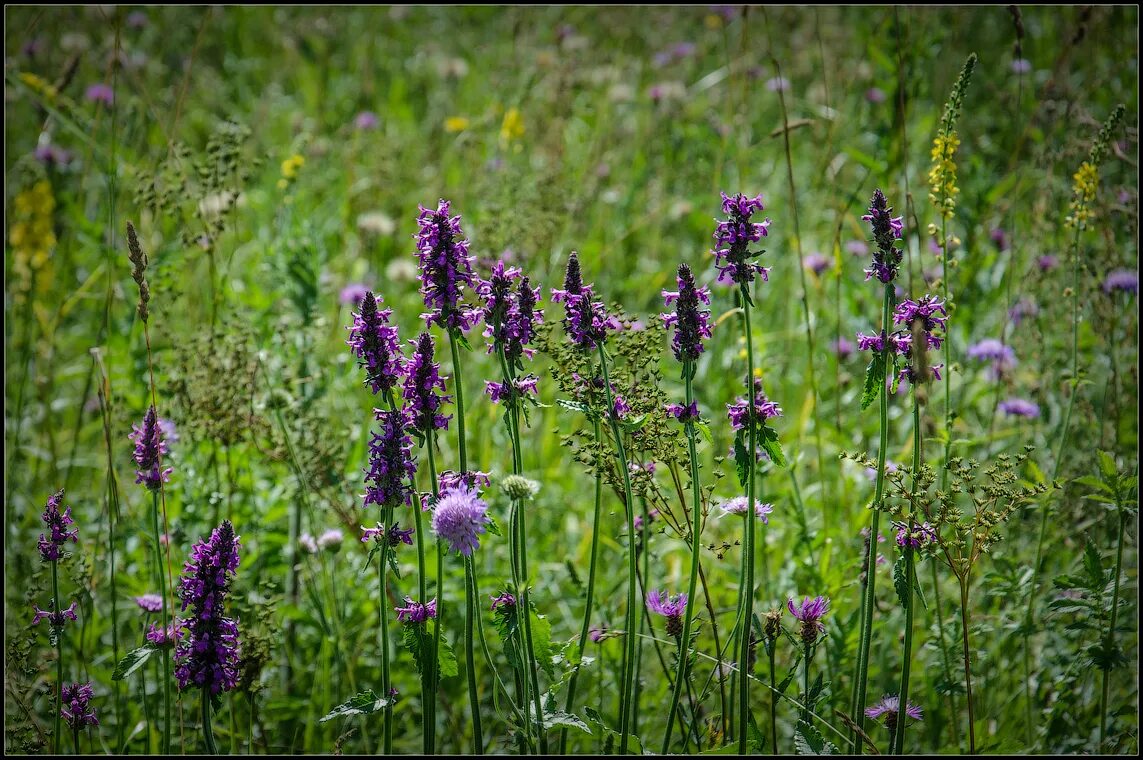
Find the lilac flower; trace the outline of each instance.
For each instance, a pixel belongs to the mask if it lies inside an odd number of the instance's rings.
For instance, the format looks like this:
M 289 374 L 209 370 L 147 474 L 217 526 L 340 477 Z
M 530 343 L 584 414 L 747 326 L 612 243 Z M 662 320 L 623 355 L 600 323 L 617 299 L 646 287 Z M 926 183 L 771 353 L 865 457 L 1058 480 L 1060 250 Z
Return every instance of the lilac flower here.
M 651 590 L 646 594 L 646 606 L 649 611 L 666 617 L 666 631 L 668 635 L 676 638 L 682 635 L 683 629 L 683 616 L 686 609 L 688 598 L 686 593 L 680 593 L 677 597 L 671 598 L 668 593 Z
M 43 522 L 48 530 L 47 536 L 41 532 L 38 543 L 38 548 L 43 562 L 55 562 L 63 557 L 62 549 L 70 539 L 74 544 L 78 542 L 78 529 L 68 530 L 67 525 L 74 525 L 70 507 L 66 507 L 62 513 L 58 510 L 64 500 L 64 491 L 61 489 L 48 498 L 42 517 Z
M 672 348 L 677 360 L 684 363 L 696 361 L 704 349 L 702 341 L 711 337 L 711 328 L 709 322 L 710 311 L 699 308 L 699 302 L 709 305 L 710 301 L 709 289 L 705 287 L 697 287 L 692 272 L 686 264 L 679 264 L 677 271 L 678 291 L 663 290 L 661 294 L 667 307 L 675 305 L 675 312 L 660 314 L 665 326 L 676 328 L 672 341 Z
M 100 725 L 94 709 L 89 704 L 94 698 L 94 691 L 91 683 L 73 683 L 61 686 L 61 704 L 60 711 L 61 715 L 71 729 L 78 732 L 85 727 Z
M 867 213 L 861 217 L 863 221 L 870 222 L 877 249 L 873 254 L 871 267 L 865 270 L 867 280 L 875 276 L 886 285 L 894 281 L 898 273 L 898 269 L 903 257 L 903 252 L 895 246 L 896 242 L 903 235 L 903 224 L 902 217 L 892 217 L 892 209 L 881 190 L 877 189 L 874 193 Z
M 489 473 L 473 470 L 461 473 L 446 469 L 439 474 L 439 493 L 444 493 L 459 488 L 465 488 L 479 492 L 480 489 L 489 487 L 492 483 Z
M 742 515 L 746 514 L 747 506 L 749 502 L 746 496 L 739 496 L 728 500 L 719 505 L 721 510 L 724 515 Z M 755 514 L 764 524 L 768 524 L 769 520 L 769 516 L 773 511 L 773 505 L 755 500 Z
M 360 312 L 353 312 L 353 324 L 350 328 L 350 337 L 347 343 L 353 355 L 357 357 L 359 366 L 365 369 L 365 381 L 370 387 L 373 394 L 383 393 L 387 394 L 397 385 L 402 367 L 402 357 L 399 344 L 397 327 L 389 324 L 392 313 L 391 309 L 378 307 L 380 299 L 367 289 L 361 299 Z
M 69 163 L 72 157 L 69 151 L 50 143 L 46 143 L 37 146 L 33 154 L 35 159 L 48 166 L 60 167 Z
M 109 85 L 102 83 L 98 83 L 88 86 L 85 92 L 85 99 L 90 102 L 99 103 L 109 106 L 113 104 L 114 100 L 114 93 L 112 89 Z
M 1037 303 L 1029 297 L 1021 297 L 1009 310 L 1008 315 L 1014 326 L 1018 326 L 1025 319 L 1029 317 L 1036 317 L 1039 313 L 1039 308 Z
M 910 532 L 908 524 L 902 523 L 898 525 L 896 537 L 897 545 L 901 547 L 909 546 L 914 549 L 918 549 L 936 540 L 937 537 L 935 531 L 927 521 L 920 524 L 914 523 L 912 532 Z
M 788 92 L 791 86 L 789 80 L 784 77 L 779 76 L 769 79 L 765 84 L 768 91 L 775 92 Z
M 801 638 L 805 644 L 810 645 L 815 643 L 819 635 L 825 631 L 825 627 L 821 620 L 828 611 L 830 604 L 828 597 L 818 596 L 811 599 L 808 595 L 798 607 L 792 598 L 787 600 L 787 607 L 793 617 L 801 622 Z
M 538 395 L 538 377 L 531 374 L 516 379 L 510 384 L 485 381 L 485 390 L 494 403 L 499 403 L 503 400 L 511 404 L 529 394 L 534 396 Z
M 238 568 L 240 540 L 229 520 L 225 520 L 206 541 L 201 541 L 193 547 L 190 559 L 186 562 L 180 588 L 183 611 L 191 610 L 191 615 L 180 622 L 186 633 L 175 650 L 175 674 L 180 690 L 195 687 L 214 695 L 233 689 L 237 684 L 240 651 L 237 622 L 225 616 L 225 603 L 232 577 Z
M 1001 402 L 997 405 L 999 410 L 1010 416 L 1017 416 L 1029 418 L 1038 418 L 1040 415 L 1040 409 L 1038 405 L 1030 401 L 1019 398 L 1011 398 Z
M 442 198 L 435 210 L 421 206 L 418 218 L 419 231 L 415 236 L 417 243 L 417 253 L 420 265 L 421 291 L 426 306 L 430 311 L 423 316 L 429 324 L 435 324 L 450 331 L 467 331 L 476 319 L 476 313 L 463 307 L 460 301 L 463 287 L 473 288 L 476 284 L 472 269 L 472 258 L 469 254 L 468 244 L 460 225 L 460 216 L 450 216 L 450 203 Z
M 359 306 L 366 295 L 370 290 L 364 283 L 349 283 L 342 288 L 339 294 L 339 302 L 343 305 Z
M 1019 59 L 1014 59 L 1011 64 L 1011 68 L 1013 72 L 1018 74 L 1029 73 L 1032 69 L 1032 65 L 1030 61 L 1026 59 L 1021 58 Z
M 419 435 L 427 435 L 432 429 L 447 429 L 449 416 L 440 415 L 439 410 L 443 403 L 451 401 L 451 397 L 437 392 L 445 390 L 445 382 L 439 373 L 439 365 L 433 361 L 434 353 L 434 345 L 430 334 L 424 331 L 416 341 L 410 341 L 415 347 L 415 351 L 405 367 L 405 377 L 402 395 L 409 405 L 410 422 Z
M 38 606 L 33 605 L 34 615 L 31 624 L 36 625 L 42 620 L 47 619 L 51 627 L 61 630 L 67 620 L 78 621 L 76 610 L 77 602 L 73 601 L 69 607 L 58 612 L 48 611 L 41 610 Z
M 599 643 L 604 637 L 608 631 L 608 628 L 604 625 L 592 627 L 589 632 L 589 637 L 592 642 Z
M 769 218 L 759 222 L 752 222 L 753 214 L 764 209 L 761 195 L 749 198 L 741 194 L 731 197 L 722 192 L 722 209 L 729 219 L 718 221 L 715 235 L 716 247 L 713 252 L 719 272 L 718 282 L 728 283 L 733 282 L 744 287 L 760 275 L 764 281 L 768 280 L 769 269 L 748 260 L 759 255 L 764 251 L 752 252 L 748 250 L 750 244 L 759 241 L 768 234 Z
M 364 111 L 357 114 L 354 120 L 354 128 L 359 131 L 372 130 L 378 127 L 380 122 L 377 114 L 371 111 Z
M 143 420 L 142 427 L 132 425 L 132 433 L 127 437 L 135 443 L 133 458 L 138 469 L 135 484 L 144 484 L 149 491 L 159 491 L 163 482 L 169 482 L 169 476 L 173 469 L 169 467 L 161 470 L 161 458 L 169 452 L 161 428 L 154 405 L 148 408 Z
M 364 506 L 375 504 L 384 509 L 412 503 L 416 465 L 412 457 L 412 440 L 406 431 L 409 421 L 403 409 L 387 411 L 375 409 L 376 418 L 381 424 L 381 433 L 372 433 L 369 448 L 369 468 L 365 471 L 366 491 L 364 499 Z
M 999 339 L 987 338 L 969 346 L 966 352 L 968 357 L 979 362 L 990 362 L 989 377 L 994 380 L 998 380 L 1017 365 L 1017 360 L 1012 347 L 1003 344 Z
M 315 555 L 318 551 L 317 541 L 312 534 L 307 532 L 301 534 L 298 538 L 298 546 L 307 554 Z
M 497 596 L 491 597 L 491 609 L 493 612 L 513 610 L 517 604 L 516 598 L 510 593 L 506 591 Z
M 872 87 L 865 92 L 865 97 L 868 102 L 875 104 L 883 103 L 887 98 L 887 94 L 881 89 L 877 87 Z
M 167 626 L 163 626 L 157 623 L 151 623 L 145 635 L 145 639 L 154 647 L 160 647 L 177 646 L 178 642 L 183 637 L 183 630 L 174 625 Z
M 1104 292 L 1109 294 L 1117 290 L 1122 291 L 1126 293 L 1137 294 L 1139 289 L 1138 276 L 1138 272 L 1127 269 L 1116 269 L 1108 274 L 1102 284 L 1102 288 Z
M 698 421 L 700 417 L 697 401 L 692 401 L 690 405 L 684 406 L 680 404 L 672 403 L 666 405 L 666 410 L 668 414 L 684 424 L 691 421 Z
M 148 613 L 157 613 L 161 612 L 162 606 L 162 597 L 157 594 L 146 594 L 134 598 L 135 601 L 139 608 Z
M 803 267 L 811 271 L 816 275 L 821 275 L 831 264 L 830 260 L 825 256 L 818 252 L 812 252 L 804 257 L 802 261 Z
M 1058 258 L 1055 256 L 1048 253 L 1037 258 L 1037 266 L 1041 271 L 1046 272 L 1055 268 L 1058 264 Z
M 836 341 L 832 343 L 832 348 L 841 360 L 848 359 L 855 351 L 855 347 L 853 343 L 844 337 L 839 337 Z
M 330 529 L 323 532 L 317 539 L 317 546 L 321 549 L 335 553 L 339 550 L 344 539 L 342 531 L 338 529 Z
M 479 536 L 487 531 L 486 527 L 491 521 L 487 514 L 488 506 L 479 496 L 476 491 L 464 485 L 446 492 L 438 499 L 434 507 L 431 523 L 433 532 L 438 538 L 447 542 L 452 550 L 469 557 L 475 549 L 479 548 Z
M 879 702 L 865 710 L 865 715 L 872 719 L 884 718 L 884 724 L 891 732 L 895 730 L 900 710 L 900 700 L 898 695 L 885 695 Z M 906 716 L 915 720 L 922 720 L 923 715 L 921 708 L 907 702 L 905 709 Z
M 411 597 L 407 596 L 403 598 L 407 606 L 395 608 L 399 622 L 419 624 L 426 622 L 430 618 L 436 619 L 437 615 L 437 601 L 435 597 L 426 604 L 422 604 L 413 600 Z
M 395 548 L 402 543 L 409 545 L 413 544 L 413 529 L 401 530 L 398 523 L 394 523 L 388 531 L 385 526 L 378 522 L 375 527 L 369 528 L 362 526 L 362 533 L 361 542 L 366 543 L 372 540 L 379 542 L 387 540 L 391 548 Z
M 754 410 L 755 418 L 752 422 L 757 425 L 763 425 L 767 419 L 782 416 L 782 411 L 778 404 L 769 400 L 762 389 L 762 379 L 755 377 L 754 382 Z M 727 404 L 728 417 L 734 430 L 746 429 L 752 423 L 750 405 L 746 399 L 739 396 L 734 404 Z

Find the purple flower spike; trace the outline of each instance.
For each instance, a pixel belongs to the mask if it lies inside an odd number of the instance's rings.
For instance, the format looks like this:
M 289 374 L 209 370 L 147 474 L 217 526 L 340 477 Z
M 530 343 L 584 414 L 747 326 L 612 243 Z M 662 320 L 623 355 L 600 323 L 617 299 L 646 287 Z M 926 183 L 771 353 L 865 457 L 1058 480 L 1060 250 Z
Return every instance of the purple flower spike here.
M 486 527 L 491 521 L 487 514 L 488 505 L 481 499 L 476 491 L 465 486 L 461 486 L 447 492 L 439 498 L 434 507 L 431 523 L 433 533 L 440 539 L 446 541 L 451 549 L 467 557 L 479 546 L 479 536 L 487 531 Z
M 551 289 L 551 300 L 556 303 L 564 302 L 565 308 L 564 324 L 567 335 L 582 351 L 593 350 L 605 340 L 609 330 L 618 330 L 623 327 L 616 318 L 607 314 L 603 302 L 593 301 L 593 287 L 583 282 L 577 253 L 573 251 L 569 256 L 563 289 Z
M 710 301 L 709 289 L 705 287 L 697 287 L 692 272 L 686 264 L 680 264 L 677 271 L 678 291 L 661 291 L 666 306 L 675 305 L 675 312 L 660 315 L 666 327 L 675 327 L 675 334 L 672 340 L 672 348 L 677 360 L 684 363 L 696 361 L 704 349 L 702 341 L 711 337 L 711 327 L 709 323 L 710 312 L 699 307 L 700 302 L 709 305 Z
M 406 596 L 404 599 L 406 607 L 396 607 L 398 621 L 406 623 L 421 624 L 425 622 L 430 618 L 435 619 L 437 615 L 437 601 L 435 597 L 426 604 L 422 604 L 415 601 L 410 597 Z
M 369 467 L 366 471 L 366 493 L 364 499 L 364 507 L 374 503 L 383 508 L 392 508 L 404 504 L 411 505 L 414 488 L 413 481 L 416 471 L 416 465 L 412 457 L 412 439 L 407 433 L 408 419 L 403 410 L 386 411 L 375 408 L 375 417 L 382 425 L 380 434 L 373 432 L 369 447 Z
M 397 328 L 389 323 L 393 310 L 378 308 L 379 298 L 367 289 L 361 299 L 360 312 L 353 314 L 354 323 L 350 328 L 350 339 L 346 342 L 351 348 L 351 353 L 359 359 L 358 363 L 366 372 L 365 382 L 369 385 L 373 394 L 388 393 L 397 385 L 402 366 L 402 357 L 399 344 Z
M 741 194 L 732 197 L 722 193 L 722 211 L 729 217 L 723 221 L 718 221 L 715 235 L 716 247 L 713 252 L 719 272 L 718 282 L 736 283 L 744 287 L 760 275 L 764 281 L 768 280 L 769 269 L 749 260 L 760 255 L 762 251 L 750 252 L 749 246 L 767 236 L 770 222 L 768 218 L 760 222 L 752 222 L 753 213 L 764 210 L 761 195 L 751 198 Z
M 666 405 L 667 413 L 683 423 L 700 420 L 700 414 L 697 401 L 693 401 L 689 406 L 673 403 Z
M 529 394 L 533 396 L 538 395 L 538 377 L 530 374 L 523 377 L 515 379 L 511 386 L 506 383 L 500 383 L 489 381 L 485 381 L 485 389 L 491 399 L 495 403 L 505 402 L 511 405 L 515 400 L 523 398 Z
M 898 695 L 885 695 L 879 702 L 865 710 L 865 715 L 872 719 L 883 718 L 885 725 L 891 732 L 895 730 L 900 710 L 900 700 Z M 922 720 L 923 714 L 921 708 L 907 702 L 905 709 L 906 716 L 914 720 Z
M 515 608 L 517 604 L 516 598 L 510 593 L 506 591 L 497 596 L 491 597 L 491 611 L 496 612 L 502 610 L 506 612 Z
M 159 491 L 163 482 L 168 482 L 172 468 L 161 469 L 161 458 L 169 452 L 156 411 L 153 405 L 146 412 L 141 427 L 132 425 L 132 433 L 127 437 L 135 443 L 133 458 L 137 467 L 136 483 L 145 485 L 149 491 Z
M 469 244 L 461 228 L 459 215 L 451 216 L 450 203 L 442 198 L 435 210 L 420 206 L 418 221 L 419 229 L 415 236 L 422 284 L 421 291 L 426 306 L 430 311 L 423 316 L 429 324 L 435 324 L 450 331 L 468 331 L 479 314 L 461 304 L 462 288 L 475 288 L 476 283 L 472 268 L 473 257 L 469 255 Z
M 870 222 L 877 249 L 873 254 L 871 268 L 865 270 L 867 280 L 875 276 L 880 281 L 887 284 L 894 281 L 898 273 L 899 266 L 903 258 L 903 252 L 896 247 L 896 241 L 900 239 L 903 233 L 903 224 L 902 217 L 892 217 L 892 209 L 881 190 L 876 189 L 867 214 L 862 216 L 862 220 Z
M 532 287 L 528 277 L 522 277 L 519 269 L 512 267 L 505 268 L 504 261 L 500 260 L 494 266 L 490 279 L 478 281 L 477 291 L 485 302 L 482 317 L 486 326 L 484 336 L 489 339 L 488 348 L 489 354 L 502 348 L 509 366 L 522 369 L 521 359 L 525 356 L 531 358 L 533 351 L 528 347 L 535 335 L 535 326 L 543 320 L 543 313 L 535 308 L 540 299 L 540 289 Z
M 225 616 L 225 601 L 240 560 L 239 555 L 240 540 L 229 521 L 223 521 L 207 540 L 196 543 L 185 566 L 180 588 L 183 612 L 190 610 L 190 616 L 179 621 L 184 633 L 175 651 L 175 674 L 180 691 L 195 686 L 213 695 L 232 690 L 237 685 L 240 650 L 237 621 Z
M 451 470 L 444 470 L 439 475 L 439 492 L 443 494 L 458 488 L 465 488 L 475 491 L 491 486 L 491 479 L 489 474 L 481 471 L 471 470 L 461 474 Z
M 754 385 L 755 396 L 754 405 L 755 418 L 754 423 L 760 425 L 770 418 L 781 416 L 783 412 L 776 402 L 770 401 L 762 389 L 762 378 L 754 378 Z M 735 430 L 746 429 L 751 422 L 750 411 L 750 405 L 747 399 L 738 396 L 734 404 L 727 404 L 728 416 L 732 426 Z
M 66 507 L 61 514 L 60 508 L 64 498 L 64 493 L 62 489 L 47 499 L 45 510 L 42 514 L 42 520 L 48 530 L 47 534 L 41 532 L 38 543 L 38 548 L 43 562 L 52 562 L 57 561 L 63 557 L 63 548 L 69 540 L 74 543 L 78 542 L 78 529 L 68 530 L 67 525 L 74 525 L 70 507 Z
M 680 637 L 683 631 L 683 616 L 685 612 L 688 600 L 687 593 L 680 593 L 677 597 L 671 598 L 668 593 L 652 590 L 647 593 L 646 604 L 649 611 L 666 617 L 666 633 L 673 637 Z
M 399 523 L 394 523 L 389 530 L 382 523 L 377 523 L 375 527 L 370 528 L 362 526 L 362 532 L 361 543 L 367 543 L 371 541 L 388 541 L 390 547 L 395 548 L 402 543 L 409 545 L 413 544 L 413 529 L 403 530 L 399 529 Z
M 415 347 L 415 351 L 405 367 L 405 377 L 402 396 L 409 405 L 410 423 L 419 434 L 424 435 L 434 429 L 447 429 L 449 416 L 440 415 L 439 410 L 444 403 L 451 401 L 451 396 L 436 392 L 445 390 L 445 382 L 439 372 L 439 365 L 433 361 L 434 355 L 434 344 L 429 333 L 423 332 L 416 341 L 410 341 Z
M 165 647 L 176 646 L 179 640 L 182 638 L 184 631 L 176 626 L 162 626 L 156 623 L 151 623 L 145 635 L 145 639 L 154 647 Z
M 796 606 L 793 599 L 788 599 L 787 608 L 794 617 L 802 623 L 800 633 L 804 643 L 811 646 L 816 642 L 820 634 L 824 633 L 825 627 L 821 620 L 827 614 L 830 604 L 828 597 L 819 596 L 812 598 L 806 596 L 800 606 Z
M 90 705 L 91 700 L 94 699 L 94 691 L 91 683 L 80 684 L 74 683 L 63 685 L 61 691 L 61 716 L 73 731 L 79 731 L 86 727 L 100 725 L 94 709 Z

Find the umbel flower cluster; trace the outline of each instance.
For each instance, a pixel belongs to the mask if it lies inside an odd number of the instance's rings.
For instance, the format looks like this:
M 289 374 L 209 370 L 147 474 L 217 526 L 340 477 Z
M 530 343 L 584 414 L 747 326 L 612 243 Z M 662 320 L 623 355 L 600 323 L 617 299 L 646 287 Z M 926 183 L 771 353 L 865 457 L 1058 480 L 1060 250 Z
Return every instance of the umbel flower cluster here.
M 239 540 L 230 521 L 224 521 L 207 540 L 195 544 L 185 566 L 180 588 L 182 611 L 191 613 L 180 622 L 185 634 L 175 650 L 175 675 L 180 689 L 196 687 L 212 695 L 233 689 L 238 682 L 239 646 L 237 621 L 225 616 L 225 605 L 232 578 L 239 564 Z

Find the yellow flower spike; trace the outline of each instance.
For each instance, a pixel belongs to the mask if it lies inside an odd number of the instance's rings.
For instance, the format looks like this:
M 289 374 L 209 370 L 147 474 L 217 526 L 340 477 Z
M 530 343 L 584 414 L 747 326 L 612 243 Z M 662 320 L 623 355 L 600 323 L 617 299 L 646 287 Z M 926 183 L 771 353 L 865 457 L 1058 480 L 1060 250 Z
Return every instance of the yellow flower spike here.
M 719 29 L 722 25 L 722 18 L 716 14 L 709 14 L 704 17 L 704 24 L 709 29 Z
M 447 117 L 444 123 L 444 128 L 447 133 L 458 133 L 467 130 L 470 125 L 470 120 L 466 117 L 460 116 Z
M 512 107 L 505 112 L 500 131 L 500 137 L 501 141 L 506 143 L 523 136 L 525 128 L 522 116 L 518 108 Z

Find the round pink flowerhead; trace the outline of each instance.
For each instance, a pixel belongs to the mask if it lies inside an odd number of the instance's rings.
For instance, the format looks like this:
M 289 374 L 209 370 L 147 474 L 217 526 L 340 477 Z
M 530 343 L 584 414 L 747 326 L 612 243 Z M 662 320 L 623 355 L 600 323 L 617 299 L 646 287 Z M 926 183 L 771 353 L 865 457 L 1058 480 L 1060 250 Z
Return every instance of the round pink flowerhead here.
M 668 635 L 676 638 L 682 635 L 684 626 L 683 619 L 688 600 L 687 593 L 682 593 L 672 599 L 668 593 L 652 590 L 647 593 L 646 604 L 649 611 L 666 617 L 666 631 Z
M 434 534 L 440 539 L 446 541 L 451 549 L 467 557 L 479 546 L 479 536 L 486 532 L 490 519 L 487 514 L 488 505 L 481 499 L 475 490 L 462 485 L 442 495 L 434 507 L 431 524 Z

